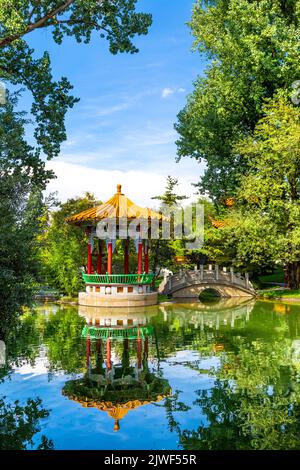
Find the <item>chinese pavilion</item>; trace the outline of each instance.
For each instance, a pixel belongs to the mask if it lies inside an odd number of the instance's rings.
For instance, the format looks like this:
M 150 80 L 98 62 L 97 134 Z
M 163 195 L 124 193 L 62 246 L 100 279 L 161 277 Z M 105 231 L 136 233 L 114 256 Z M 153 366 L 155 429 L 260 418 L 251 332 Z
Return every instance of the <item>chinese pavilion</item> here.
M 149 273 L 149 235 L 152 222 L 159 226 L 160 221 L 164 219 L 163 215 L 146 208 L 141 208 L 125 196 L 121 190 L 121 185 L 117 185 L 117 191 L 112 198 L 97 207 L 91 208 L 68 218 L 65 222 L 82 227 L 88 235 L 87 260 L 86 271 L 83 275 L 87 291 L 79 293 L 79 305 L 98 307 L 135 307 L 153 305 L 157 304 L 157 293 L 152 291 L 152 286 L 154 274 Z M 113 255 L 118 238 L 122 241 L 124 256 L 123 273 L 113 273 Z M 129 272 L 130 245 L 134 245 L 137 253 L 137 264 L 135 272 Z M 100 231 L 98 223 L 107 224 L 106 231 L 102 224 Z

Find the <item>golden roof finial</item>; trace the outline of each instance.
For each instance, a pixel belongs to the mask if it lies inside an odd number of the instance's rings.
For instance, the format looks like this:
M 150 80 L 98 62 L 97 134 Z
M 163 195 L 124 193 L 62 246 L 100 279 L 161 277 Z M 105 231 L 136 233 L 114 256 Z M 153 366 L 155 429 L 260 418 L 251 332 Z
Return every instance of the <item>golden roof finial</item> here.
M 117 184 L 117 193 L 121 194 L 119 193 L 121 193 L 122 185 L 121 184 Z
M 114 429 L 113 427 L 114 432 L 116 432 L 120 430 L 119 420 L 117 418 L 114 423 Z

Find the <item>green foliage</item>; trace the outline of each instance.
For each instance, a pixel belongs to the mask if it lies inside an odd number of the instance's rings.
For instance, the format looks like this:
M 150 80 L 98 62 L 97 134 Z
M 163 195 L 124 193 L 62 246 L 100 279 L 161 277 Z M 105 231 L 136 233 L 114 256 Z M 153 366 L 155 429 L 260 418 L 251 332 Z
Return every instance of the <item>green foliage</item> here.
M 18 400 L 13 403 L 15 404 L 7 404 L 1 397 L 0 402 L 0 450 L 25 450 L 29 448 L 33 448 L 34 444 L 33 438 L 36 433 L 40 431 L 39 420 L 49 416 L 49 411 L 42 407 L 42 401 L 39 399 L 28 399 L 25 406 L 21 406 Z M 42 435 L 40 443 L 36 448 L 38 450 L 48 450 L 53 449 L 53 442 Z
M 65 219 L 70 216 L 95 206 L 97 202 L 92 194 L 86 193 L 84 197 L 70 199 L 65 203 L 60 203 L 58 209 L 52 212 L 45 208 L 44 223 L 44 232 L 39 241 L 41 247 L 40 252 L 40 257 L 42 268 L 42 275 L 45 281 L 69 296 L 75 295 L 84 285 L 82 278 L 82 270 L 86 264 L 87 248 L 87 237 L 83 229 L 66 223 Z
M 193 405 L 199 408 L 199 416 L 203 417 L 193 429 L 187 427 L 176 412 L 182 409 L 182 395 L 175 396 L 171 409 L 168 403 L 165 404 L 171 430 L 176 432 L 183 448 L 189 450 L 230 450 L 299 449 L 299 441 L 300 429 L 299 425 L 300 401 L 298 326 L 299 326 L 299 307 L 282 308 L 282 304 L 257 302 L 247 323 L 237 320 L 234 327 L 222 326 L 218 329 L 204 325 L 203 331 L 193 330 L 193 350 L 199 350 L 200 360 L 186 363 L 201 375 L 206 374 L 214 384 L 208 389 L 202 387 L 197 391 Z M 190 321 L 188 308 L 181 314 L 179 305 L 176 316 L 181 316 L 182 320 L 176 332 L 180 335 Z M 206 358 L 218 355 L 220 364 L 203 370 L 201 358 Z M 215 308 L 217 315 L 234 315 L 234 309 L 221 312 L 216 305 L 203 315 L 210 315 Z M 221 353 L 216 353 L 212 346 L 216 343 L 223 346 Z M 165 331 L 166 344 L 172 344 L 173 349 L 176 345 Z M 169 318 L 169 326 L 174 328 L 175 318 Z M 293 338 L 298 338 L 294 343 Z
M 187 256 L 191 264 L 196 265 L 204 264 L 210 262 L 224 266 L 231 265 L 232 261 L 235 257 L 235 247 L 229 244 L 225 247 L 227 236 L 227 232 L 222 229 L 217 229 L 212 225 L 212 221 L 226 219 L 230 213 L 227 209 L 221 206 L 219 207 L 215 205 L 210 201 L 204 198 L 199 198 L 198 203 L 204 205 L 204 244 L 200 249 L 188 251 Z
M 22 365 L 27 364 L 34 366 L 37 357 L 39 353 L 38 347 L 39 347 L 44 330 L 44 318 L 30 311 L 27 311 L 22 314 L 20 321 L 14 323 L 9 330 L 10 331 L 5 332 L 5 341 L 7 353 L 6 364 L 2 367 L 0 367 L 0 383 L 2 378 L 11 373 L 12 369 L 15 367 L 22 367 Z
M 42 28 L 50 28 L 54 41 L 59 45 L 65 36 L 73 36 L 77 42 L 89 42 L 93 32 L 99 33 L 100 38 L 107 38 L 110 50 L 114 55 L 118 52 L 137 52 L 137 48 L 133 45 L 132 40 L 135 35 L 146 34 L 152 21 L 150 15 L 135 12 L 136 0 L 117 0 L 113 2 L 109 0 L 49 0 L 41 2 L 30 0 L 14 2 L 7 0 L 0 0 L 0 79 L 12 84 L 25 86 L 32 93 L 33 101 L 31 112 L 34 117 L 36 125 L 34 133 L 37 143 L 49 159 L 58 155 L 61 143 L 66 139 L 65 120 L 66 113 L 78 100 L 69 94 L 73 87 L 64 76 L 56 82 L 52 77 L 50 56 L 47 51 L 39 58 L 34 58 L 34 50 L 28 46 L 26 39 L 28 34 Z
M 299 257 L 300 253 L 299 198 L 300 158 L 300 110 L 280 93 L 271 100 L 267 100 L 262 108 L 263 116 L 258 122 L 252 134 L 240 140 L 235 146 L 236 152 L 246 163 L 248 170 L 246 174 L 240 178 L 235 205 L 229 209 L 222 209 L 218 215 L 212 206 L 206 206 L 207 217 L 205 221 L 205 245 L 198 253 L 204 254 L 211 260 L 220 264 L 232 264 L 241 270 L 247 270 L 257 275 L 278 266 L 287 267 L 289 274 L 289 284 L 291 288 L 298 288 L 300 281 Z M 224 219 L 225 225 L 217 229 L 211 225 L 210 219 Z
M 170 269 L 176 268 L 174 261 L 175 255 L 182 255 L 184 251 L 184 245 L 182 240 L 167 240 L 161 238 L 151 241 L 150 264 L 153 272 L 156 273 L 158 267 L 162 267 Z M 170 234 L 172 238 L 172 228 L 173 220 L 172 212 L 180 207 L 180 202 L 188 198 L 186 197 L 188 196 L 176 194 L 175 189 L 178 184 L 178 180 L 169 176 L 167 178 L 165 192 L 161 195 L 152 197 L 152 199 L 161 201 L 160 209 L 165 216 L 170 216 L 171 231 Z M 162 230 L 160 230 L 160 238 L 162 235 Z
M 17 96 L 8 96 L 7 104 L 0 107 L 0 236 L 0 335 L 5 336 L 15 321 L 23 306 L 29 303 L 31 299 L 36 275 L 38 268 L 35 253 L 35 236 L 41 230 L 40 218 L 42 211 L 42 192 L 46 183 L 51 176 L 51 172 L 46 171 L 44 163 L 40 160 L 39 153 L 27 144 L 24 138 L 24 128 L 26 121 L 23 114 L 14 112 L 13 108 L 17 101 Z
M 272 97 L 280 88 L 292 93 L 292 83 L 300 77 L 299 48 L 299 28 L 300 8 L 298 0 L 286 2 L 279 0 L 222 0 L 216 1 L 205 0 L 196 2 L 190 27 L 195 38 L 195 48 L 211 60 L 211 64 L 207 69 L 205 77 L 196 79 L 194 92 L 189 98 L 185 108 L 180 112 L 176 128 L 180 135 L 178 142 L 178 158 L 188 156 L 207 163 L 205 173 L 199 184 L 199 190 L 208 192 L 217 201 L 225 195 L 234 194 L 240 178 L 248 169 L 248 162 L 236 151 L 235 144 L 241 137 L 249 134 L 262 116 L 262 105 L 265 99 Z
M 54 314 L 50 315 L 48 320 L 45 325 L 44 338 L 48 348 L 49 368 L 50 372 L 63 370 L 67 373 L 78 373 L 83 371 L 85 367 L 85 345 L 81 338 L 82 329 L 85 324 L 84 318 L 78 316 L 74 309 L 65 307 L 63 310 L 59 310 Z
M 259 292 L 259 297 L 266 299 L 299 299 L 300 297 L 300 291 L 299 289 L 295 290 L 291 289 L 280 289 L 276 288 L 278 289 L 268 290 L 264 290 Z
M 283 270 L 277 270 L 272 273 L 263 275 L 258 277 L 258 281 L 262 284 L 266 284 L 273 283 L 280 284 L 284 283 L 284 274 Z
M 252 135 L 238 143 L 237 148 L 241 155 L 249 162 L 250 172 L 241 179 L 241 188 L 239 194 L 242 208 L 240 218 L 241 222 L 234 231 L 239 259 L 257 263 L 263 263 L 268 259 L 274 263 L 279 262 L 287 267 L 289 276 L 288 281 L 291 288 L 299 288 L 300 280 L 300 210 L 299 203 L 300 189 L 299 185 L 300 173 L 300 109 L 294 106 L 285 98 L 280 95 L 266 103 L 263 109 L 264 115 L 258 123 Z M 245 226 L 249 227 L 248 236 L 243 238 L 239 230 Z
M 178 179 L 174 178 L 173 178 L 169 175 L 167 178 L 165 191 L 163 195 L 156 196 L 152 197 L 152 199 L 159 200 L 164 205 L 168 207 L 170 207 L 178 205 L 179 201 L 181 201 L 187 199 L 187 196 L 181 195 L 179 195 L 174 192 L 174 188 L 178 185 Z
M 288 340 L 269 344 L 259 341 L 247 342 L 243 339 L 237 337 L 235 341 L 238 348 L 237 353 L 233 355 L 227 354 L 221 358 L 221 367 L 217 374 L 212 392 L 199 391 L 199 398 L 195 401 L 203 410 L 208 420 L 208 426 L 201 426 L 195 431 L 185 431 L 181 433 L 180 440 L 185 449 L 231 449 L 238 450 L 254 449 L 259 450 L 270 449 L 275 450 L 299 449 L 299 376 L 297 371 L 291 363 L 291 348 Z
M 140 381 L 133 380 L 133 383 L 119 384 L 115 383 L 106 385 L 105 387 L 100 387 L 96 385 L 86 377 L 81 379 L 71 380 L 65 383 L 62 393 L 72 399 L 78 400 L 86 403 L 98 401 L 102 402 L 104 401 L 114 403 L 118 405 L 131 401 L 137 400 L 156 401 L 159 394 L 160 395 L 166 395 L 170 394 L 170 387 L 167 380 L 157 377 L 153 374 L 147 371 L 143 371 L 140 376 Z

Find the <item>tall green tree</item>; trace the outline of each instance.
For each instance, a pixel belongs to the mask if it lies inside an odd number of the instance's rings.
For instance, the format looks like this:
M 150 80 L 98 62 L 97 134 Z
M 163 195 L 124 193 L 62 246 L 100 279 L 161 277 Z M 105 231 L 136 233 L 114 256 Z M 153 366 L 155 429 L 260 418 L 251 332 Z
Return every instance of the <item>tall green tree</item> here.
M 236 150 L 236 142 L 253 131 L 257 122 L 262 116 L 262 106 L 265 99 L 272 97 L 278 89 L 292 91 L 292 84 L 300 77 L 299 47 L 300 35 L 299 31 L 300 9 L 300 0 L 199 0 L 195 5 L 190 26 L 195 39 L 194 48 L 211 61 L 204 76 L 196 79 L 194 91 L 189 97 L 185 108 L 179 113 L 176 128 L 179 134 L 178 144 L 178 156 L 195 158 L 206 163 L 205 172 L 199 183 L 199 191 L 208 192 L 215 201 L 219 201 L 223 196 L 235 194 L 241 175 L 248 171 L 248 163 Z
M 205 244 L 201 251 L 216 262 L 228 262 L 243 270 L 258 274 L 267 269 L 277 267 L 285 268 L 288 274 L 288 285 L 292 288 L 297 288 L 300 284 L 299 206 L 300 130 L 299 124 L 300 108 L 296 106 L 287 98 L 280 94 L 273 99 L 267 101 L 263 107 L 264 116 L 259 120 L 252 134 L 240 140 L 236 145 L 236 151 L 244 161 L 248 169 L 247 174 L 240 178 L 235 205 L 231 209 L 222 211 L 220 216 L 224 223 L 217 229 L 206 223 L 205 230 Z M 220 217 L 215 214 L 215 218 Z
M 241 203 L 245 205 L 241 209 L 243 221 L 236 227 L 244 227 L 252 221 L 252 249 L 249 250 L 249 240 L 239 237 L 235 233 L 238 256 L 252 260 L 259 254 L 262 261 L 266 258 L 266 252 L 273 261 L 279 262 L 287 268 L 289 287 L 294 288 L 300 287 L 300 207 L 299 203 L 300 193 L 300 108 L 294 105 L 284 97 L 280 96 L 267 102 L 263 109 L 265 115 L 258 123 L 253 134 L 240 142 L 237 146 L 237 150 L 247 161 L 250 169 L 249 174 L 242 178 L 239 196 Z
M 60 203 L 58 209 L 53 211 L 46 210 L 43 221 L 45 229 L 43 235 L 39 238 L 38 242 L 40 246 L 40 259 L 42 268 L 41 275 L 45 282 L 54 287 L 69 295 L 77 294 L 83 284 L 81 269 L 86 265 L 87 236 L 81 228 L 66 223 L 65 219 L 70 216 L 95 206 L 97 202 L 92 194 L 86 193 L 83 197 L 70 199 L 64 203 Z
M 31 111 L 36 124 L 34 133 L 37 143 L 41 147 L 48 158 L 58 155 L 61 143 L 66 139 L 66 133 L 64 120 L 66 113 L 77 101 L 70 93 L 72 87 L 67 78 L 63 77 L 58 81 L 54 80 L 52 75 L 50 54 L 45 51 L 41 58 L 36 58 L 34 50 L 28 45 L 27 40 L 30 34 L 46 27 L 52 32 L 53 40 L 60 45 L 66 36 L 73 36 L 77 42 L 89 43 L 94 32 L 101 38 L 107 38 L 111 53 L 125 52 L 134 53 L 138 51 L 132 41 L 133 37 L 137 35 L 146 34 L 152 21 L 151 15 L 135 12 L 136 0 L 60 0 L 48 0 L 44 1 L 28 0 L 20 1 L 0 0 L 0 79 L 11 84 L 24 86 L 31 92 L 33 100 Z
M 183 251 L 184 247 L 180 240 L 175 241 L 170 239 L 171 240 L 162 239 L 162 231 L 160 231 L 159 238 L 151 241 L 151 250 L 150 261 L 152 266 L 152 270 L 155 274 L 157 267 L 161 267 L 174 268 L 174 257 L 177 252 Z M 164 214 L 170 218 L 170 223 L 171 227 L 170 234 L 172 237 L 172 224 L 174 219 L 173 214 L 175 210 L 179 208 L 180 202 L 187 199 L 187 196 L 183 195 L 178 195 L 175 191 L 175 189 L 178 185 L 178 179 L 173 178 L 169 175 L 167 178 L 165 192 L 161 195 L 153 196 L 152 199 L 161 201 L 160 209 Z
M 0 236 L 0 333 L 2 337 L 7 335 L 21 310 L 22 305 L 26 304 L 31 300 L 37 269 L 35 239 L 41 228 L 40 223 L 40 217 L 42 213 L 42 192 L 45 188 L 46 183 L 53 174 L 45 169 L 45 165 L 40 158 L 39 152 L 27 144 L 24 135 L 24 127 L 27 121 L 22 113 L 17 113 L 13 111 L 17 98 L 16 96 L 8 97 L 6 105 L 0 107 Z

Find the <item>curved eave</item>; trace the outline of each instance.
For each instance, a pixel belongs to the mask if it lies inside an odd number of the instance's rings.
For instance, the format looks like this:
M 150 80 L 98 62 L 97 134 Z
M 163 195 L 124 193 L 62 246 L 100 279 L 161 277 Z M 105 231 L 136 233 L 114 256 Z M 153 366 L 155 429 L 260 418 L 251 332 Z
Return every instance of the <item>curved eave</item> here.
M 121 192 L 121 185 L 117 185 L 117 192 L 107 201 L 99 206 L 88 209 L 65 219 L 67 223 L 78 225 L 83 225 L 94 224 L 104 219 L 126 219 L 130 221 L 138 219 L 151 221 L 152 220 L 169 220 L 169 218 L 148 208 L 143 208 L 137 205 L 133 202 Z
M 134 208 L 134 212 L 132 209 L 126 214 L 122 212 L 121 216 L 117 209 L 108 211 L 107 207 L 102 207 L 107 204 L 94 208 L 92 208 L 75 215 L 67 218 L 65 221 L 70 224 L 81 225 L 95 224 L 100 221 L 107 218 L 110 219 L 127 219 L 129 222 L 138 219 L 152 221 L 150 220 L 168 221 L 169 218 L 148 208 L 143 209 L 136 206 Z

